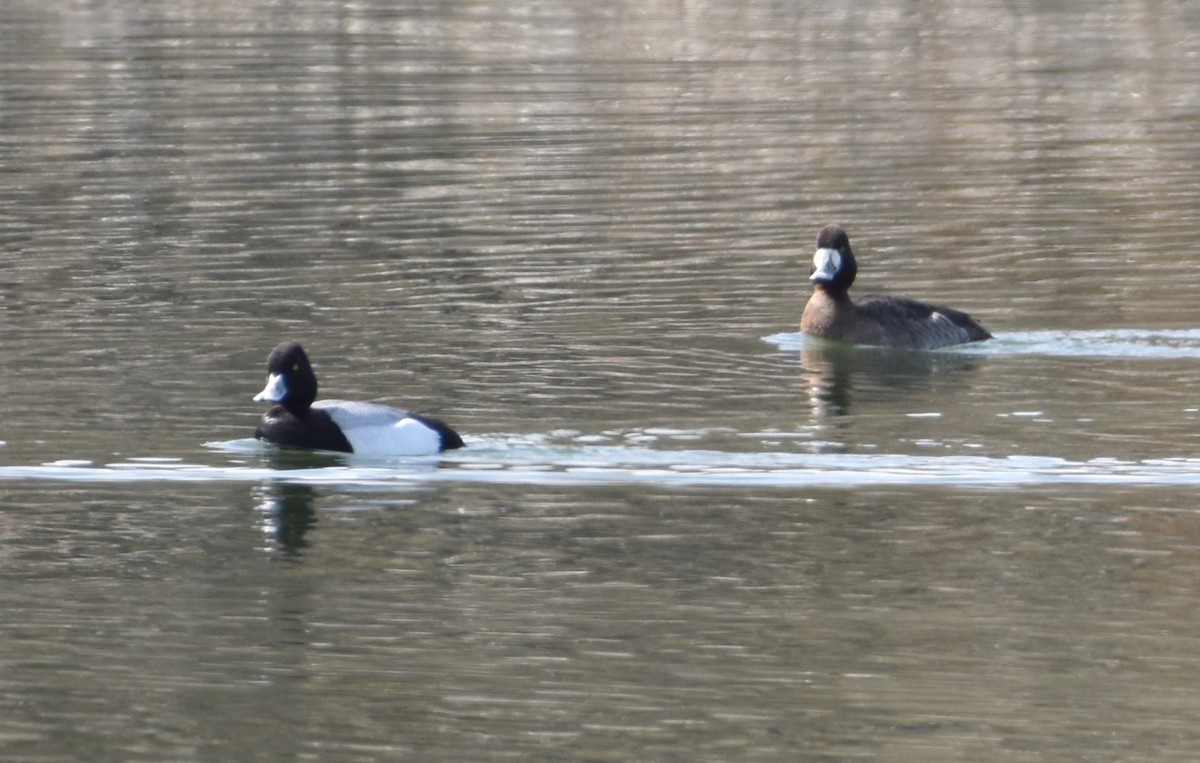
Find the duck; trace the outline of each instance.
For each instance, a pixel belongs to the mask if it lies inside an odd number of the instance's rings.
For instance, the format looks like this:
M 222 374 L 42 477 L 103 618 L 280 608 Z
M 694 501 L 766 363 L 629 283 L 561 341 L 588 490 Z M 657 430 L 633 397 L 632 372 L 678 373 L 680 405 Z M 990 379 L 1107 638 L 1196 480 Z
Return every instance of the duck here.
M 317 401 L 318 384 L 316 375 L 304 348 L 296 341 L 284 341 L 272 350 L 267 360 L 268 376 L 264 389 L 253 397 L 254 402 L 272 403 L 254 432 L 256 438 L 284 448 L 330 451 L 379 456 L 410 456 L 429 455 L 464 447 L 464 442 L 458 433 L 438 419 L 376 403 L 330 399 Z
M 848 292 L 857 275 L 857 266 L 847 233 L 839 224 L 828 224 L 819 232 L 810 278 L 813 285 L 813 292 L 805 307 L 801 320 L 801 331 L 808 336 L 854 344 L 904 349 L 927 350 L 990 339 L 992 335 L 966 313 L 943 306 L 895 296 L 873 295 L 854 302 Z

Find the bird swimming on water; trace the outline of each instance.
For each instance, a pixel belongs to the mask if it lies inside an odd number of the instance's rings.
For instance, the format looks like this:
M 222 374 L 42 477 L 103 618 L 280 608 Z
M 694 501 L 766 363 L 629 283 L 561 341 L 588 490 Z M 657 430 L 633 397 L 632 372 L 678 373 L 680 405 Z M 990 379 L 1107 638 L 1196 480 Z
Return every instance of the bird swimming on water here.
M 278 345 L 268 357 L 268 378 L 265 388 L 252 399 L 257 402 L 275 403 L 264 415 L 255 432 L 255 437 L 283 447 L 344 452 L 383 456 L 406 456 L 427 455 L 464 446 L 463 440 L 452 428 L 437 419 L 375 403 L 338 400 L 316 400 L 318 385 L 316 375 L 304 350 L 299 343 L 288 341 Z
M 857 275 L 857 266 L 846 232 L 837 224 L 829 224 L 819 232 L 810 280 L 813 285 L 813 292 L 805 308 L 801 321 L 801 332 L 814 337 L 857 344 L 906 349 L 931 349 L 989 339 L 992 335 L 966 313 L 942 306 L 901 297 L 873 295 L 854 302 L 848 292 Z

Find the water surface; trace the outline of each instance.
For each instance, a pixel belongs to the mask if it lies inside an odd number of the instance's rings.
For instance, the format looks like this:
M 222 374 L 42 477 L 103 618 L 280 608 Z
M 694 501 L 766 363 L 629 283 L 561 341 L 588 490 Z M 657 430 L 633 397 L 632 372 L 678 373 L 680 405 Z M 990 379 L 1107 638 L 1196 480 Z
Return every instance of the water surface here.
M 19 760 L 331 760 L 1189 760 L 1197 758 L 1195 629 L 1200 335 L 1193 254 L 1200 211 L 1200 13 L 1187 2 L 709 3 L 148 2 L 16 3 L 0 9 L 0 599 L 0 758 Z M 465 434 L 469 447 L 441 458 L 388 460 L 275 452 L 250 442 L 268 351 L 284 337 L 305 343 L 327 395 L 406 406 L 442 417 Z M 832 220 L 847 227 L 860 262 L 859 288 L 934 299 L 970 312 L 997 336 L 991 343 L 935 353 L 899 353 L 805 342 L 797 333 L 815 232 Z

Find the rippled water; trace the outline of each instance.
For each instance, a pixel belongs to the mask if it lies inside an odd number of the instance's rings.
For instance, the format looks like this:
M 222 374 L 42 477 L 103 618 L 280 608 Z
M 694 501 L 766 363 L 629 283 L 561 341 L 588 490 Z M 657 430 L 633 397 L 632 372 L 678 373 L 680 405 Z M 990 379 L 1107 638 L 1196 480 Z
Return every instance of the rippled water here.
M 0 8 L 0 565 L 0 758 L 18 760 L 714 760 L 1195 760 L 1195 632 L 1200 334 L 1193 250 L 1200 225 L 1200 11 L 1186 3 L 588 3 L 17 1 Z M 304 341 L 329 396 L 387 402 L 439 415 L 464 433 L 469 447 L 437 458 L 384 460 L 278 452 L 251 441 L 267 352 L 283 337 Z M 847 227 L 860 262 L 859 289 L 931 298 L 971 312 L 996 335 L 989 343 L 928 354 L 829 346 L 796 333 L 816 230 L 835 219 Z

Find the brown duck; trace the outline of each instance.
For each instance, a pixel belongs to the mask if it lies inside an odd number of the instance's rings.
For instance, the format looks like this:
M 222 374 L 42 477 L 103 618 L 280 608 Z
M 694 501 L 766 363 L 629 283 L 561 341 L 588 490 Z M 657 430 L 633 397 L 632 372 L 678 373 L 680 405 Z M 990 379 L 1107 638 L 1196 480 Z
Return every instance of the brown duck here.
M 808 335 L 825 339 L 867 345 L 907 349 L 930 349 L 989 339 L 992 335 L 965 313 L 941 306 L 899 297 L 872 295 L 854 303 L 847 292 L 856 278 L 857 268 L 847 234 L 839 225 L 829 224 L 819 232 L 810 280 L 815 287 L 801 318 L 801 331 Z

